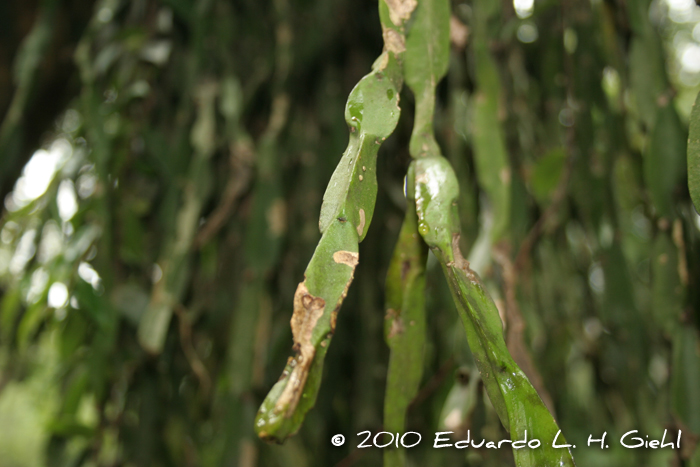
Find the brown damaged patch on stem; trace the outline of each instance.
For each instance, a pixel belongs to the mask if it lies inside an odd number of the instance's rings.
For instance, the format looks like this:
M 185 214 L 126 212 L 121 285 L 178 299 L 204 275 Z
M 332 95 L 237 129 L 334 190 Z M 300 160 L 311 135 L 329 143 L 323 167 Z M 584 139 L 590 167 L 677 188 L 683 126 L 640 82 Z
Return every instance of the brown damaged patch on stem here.
M 404 326 L 403 322 L 401 318 L 397 316 L 391 323 L 391 326 L 387 338 L 391 339 L 398 335 L 403 334 L 404 330 Z
M 474 271 L 470 267 L 470 263 L 463 256 L 459 245 L 460 235 L 458 234 L 454 234 L 452 240 L 452 247 L 454 258 L 454 265 L 458 268 L 464 271 L 470 281 L 474 282 L 478 282 L 478 279 Z
M 338 310 L 335 310 L 331 312 L 330 319 L 330 325 L 331 333 L 334 333 L 335 331 L 337 320 Z
M 405 52 L 405 39 L 404 35 L 391 28 L 385 28 L 383 31 L 383 37 L 385 50 L 394 53 L 396 56 L 404 52 Z M 383 64 L 385 66 L 380 66 L 380 70 L 386 68 L 386 62 L 388 62 L 388 56 Z
M 385 320 L 390 320 L 391 322 L 389 331 L 386 339 L 391 339 L 394 337 L 403 333 L 405 329 L 403 321 L 400 316 L 402 310 L 395 310 L 391 308 L 386 310 L 385 316 Z
M 344 264 L 354 269 L 359 262 L 359 254 L 354 252 L 341 250 L 337 251 L 333 254 L 333 259 L 336 263 L 340 264 Z
M 290 374 L 289 379 L 280 397 L 275 405 L 275 411 L 284 412 L 287 417 L 292 414 L 299 402 L 312 363 L 315 355 L 315 349 L 311 340 L 313 331 L 318 321 L 322 317 L 325 307 L 325 302 L 322 298 L 311 295 L 304 282 L 300 282 L 294 296 L 294 311 L 290 322 L 294 341 L 294 348 L 297 353 L 296 364 Z
M 390 19 L 395 26 L 400 27 L 408 20 L 418 4 L 416 0 L 385 0 L 389 10 Z
M 362 236 L 362 234 L 364 230 L 366 220 L 365 213 L 364 209 L 360 208 L 359 211 L 359 215 L 360 221 L 358 226 L 357 227 L 357 231 L 359 236 Z

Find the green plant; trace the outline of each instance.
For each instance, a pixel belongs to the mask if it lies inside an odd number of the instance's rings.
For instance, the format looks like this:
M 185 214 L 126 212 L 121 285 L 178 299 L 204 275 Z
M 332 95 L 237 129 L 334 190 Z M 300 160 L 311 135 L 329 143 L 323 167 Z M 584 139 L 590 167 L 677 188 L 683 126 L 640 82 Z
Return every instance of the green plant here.
M 307 411 L 313 406 L 320 385 L 323 360 L 335 328 L 335 316 L 350 285 L 359 258 L 357 243 L 363 239 L 372 216 L 376 191 L 375 165 L 378 146 L 394 130 L 399 114 L 396 100 L 401 86 L 401 72 L 416 97 L 415 120 L 410 145 L 413 161 L 408 171 L 406 192 L 408 203 L 406 215 L 392 259 L 387 280 L 387 307 L 386 338 L 391 350 L 385 402 L 385 429 L 398 433 L 403 431 L 406 410 L 417 392 L 422 370 L 422 355 L 425 338 L 424 275 L 428 246 L 443 268 L 487 392 L 502 422 L 514 440 L 535 433 L 546 439 L 554 439 L 558 430 L 556 423 L 528 379 L 509 354 L 502 333 L 502 324 L 495 304 L 462 254 L 459 247 L 460 231 L 456 217 L 458 183 L 452 167 L 442 156 L 433 131 L 436 86 L 447 71 L 449 40 L 449 5 L 447 0 L 430 0 L 391 2 L 379 2 L 386 48 L 372 73 L 361 80 L 350 95 L 346 109 L 346 120 L 351 131 L 350 144 L 329 183 L 321 212 L 320 227 L 323 235 L 294 298 L 294 313 L 291 322 L 296 356 L 290 359 L 281 378 L 263 403 L 256 420 L 256 430 L 262 439 L 281 441 L 298 430 Z M 539 449 L 512 449 L 518 467 L 575 465 L 570 451 L 549 446 Z M 403 452 L 389 449 L 384 456 L 386 466 L 404 466 Z M 405 38 L 403 28 L 410 19 L 410 27 Z
M 0 427 L 0 462 L 19 467 L 133 466 L 138 467 L 292 467 L 437 465 L 499 467 L 530 462 L 528 453 L 568 463 L 568 450 L 431 449 L 435 431 L 454 431 L 452 438 L 492 441 L 529 435 L 549 444 L 560 427 L 579 465 L 611 466 L 698 465 L 700 343 L 700 228 L 692 200 L 698 198 L 698 110 L 691 111 L 700 78 L 696 65 L 698 9 L 690 1 L 546 1 L 202 0 L 43 0 L 36 2 L 0 2 L 0 198 L 5 202 L 0 225 Z M 420 432 L 423 442 L 409 449 L 358 449 L 356 432 Z M 616 441 L 633 428 L 655 437 L 683 430 L 682 449 L 625 449 Z M 311 366 L 302 389 L 303 367 L 278 381 L 295 338 Z M 265 402 L 270 438 L 285 444 L 265 443 L 256 435 L 256 411 Z M 276 417 L 274 393 L 282 397 L 293 375 L 297 384 Z M 289 325 L 295 292 L 307 269 L 298 303 L 294 336 Z M 607 431 L 610 450 L 584 446 L 589 435 L 598 438 Z M 358 81 L 349 103 L 350 143 L 342 106 Z M 335 433 L 348 437 L 340 448 L 329 442 Z
M 358 244 L 364 239 L 372 219 L 377 190 L 376 171 L 376 157 L 382 142 L 391 135 L 398 121 L 400 113 L 398 102 L 403 79 L 401 66 L 402 56 L 405 49 L 404 24 L 409 18 L 416 2 L 391 2 L 381 1 L 380 6 L 384 39 L 384 50 L 373 66 L 373 71 L 362 79 L 350 94 L 345 109 L 345 119 L 350 130 L 350 141 L 326 189 L 319 222 L 322 237 L 294 296 L 294 310 L 291 322 L 296 356 L 289 360 L 281 377 L 261 406 L 255 424 L 259 436 L 264 439 L 281 441 L 298 431 L 307 411 L 314 405 L 321 381 L 323 362 L 335 328 L 337 314 L 353 278 L 354 270 L 359 261 Z

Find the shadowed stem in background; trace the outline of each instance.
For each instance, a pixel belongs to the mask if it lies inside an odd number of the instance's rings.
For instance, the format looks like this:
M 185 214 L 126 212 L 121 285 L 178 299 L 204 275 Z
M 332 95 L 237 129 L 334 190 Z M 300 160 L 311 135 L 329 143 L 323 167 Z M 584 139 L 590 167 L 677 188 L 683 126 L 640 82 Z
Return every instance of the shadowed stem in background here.
M 379 187 L 373 223 L 359 250 L 361 264 L 339 317 L 315 410 L 308 412 L 299 434 L 281 446 L 259 442 L 253 427 L 257 408 L 282 371 L 294 338 L 289 327 L 293 296 L 319 240 L 318 213 L 325 187 L 349 139 L 342 108 L 353 86 L 367 73 L 383 44 L 377 2 L 350 0 L 308 1 L 279 18 L 276 0 L 130 1 L 61 0 L 38 66 L 16 44 L 37 24 L 37 13 L 53 0 L 0 1 L 0 106 L 5 113 L 23 63 L 37 78 L 22 113 L 19 146 L 0 150 L 1 166 L 18 154 L 14 170 L 0 170 L 0 199 L 6 202 L 0 227 L 0 372 L 5 383 L 0 401 L 0 441 L 0 459 L 20 467 L 79 465 L 152 465 L 330 466 L 355 455 L 357 431 L 382 431 L 382 399 L 390 356 L 382 335 L 384 299 L 380 291 L 405 214 L 403 181 L 413 154 L 421 161 L 440 154 L 433 140 L 416 145 L 410 133 L 424 134 L 434 121 L 436 136 L 460 180 L 461 248 L 498 302 L 505 301 L 506 341 L 516 362 L 528 371 L 512 344 L 522 326 L 509 313 L 519 308 L 527 328 L 521 335 L 557 407 L 557 420 L 581 465 L 698 465 L 700 454 L 692 454 L 700 420 L 698 332 L 700 301 L 700 233 L 693 205 L 698 135 L 694 62 L 696 6 L 681 1 L 522 1 L 455 0 L 448 3 L 469 37 L 450 50 L 449 73 L 432 96 L 431 65 L 413 67 L 431 86 L 401 95 L 402 107 L 412 106 L 382 147 L 376 170 Z M 489 344 L 501 350 L 500 322 L 488 300 L 472 302 L 466 270 L 446 270 L 467 326 L 453 314 L 451 290 L 430 253 L 426 271 L 426 346 L 412 349 L 411 373 L 422 357 L 424 382 L 403 420 L 406 429 L 424 434 L 422 444 L 405 452 L 408 464 L 513 466 L 510 449 L 433 449 L 425 434 L 445 429 L 490 440 L 508 438 L 476 374 L 469 346 L 483 337 L 468 319 L 484 315 L 495 337 Z M 166 265 L 186 200 L 203 140 L 213 146 L 206 163 L 208 196 L 189 216 L 192 236 L 182 286 L 170 286 L 189 320 L 170 319 L 162 352 L 156 358 L 139 346 L 137 330 L 145 308 L 171 274 Z M 654 436 L 683 427 L 682 450 L 581 449 L 590 433 L 624 433 L 631 426 Z M 288 74 L 280 88 L 282 21 L 293 31 Z M 356 237 L 359 218 L 339 216 L 329 191 L 323 220 L 345 218 L 348 235 Z M 362 449 L 358 466 L 378 467 L 388 450 Z M 363 129 L 374 128 L 365 94 L 353 110 Z M 307 289 L 336 264 L 331 254 L 306 280 Z M 405 28 L 407 50 L 421 25 L 415 9 Z M 66 161 L 50 173 L 41 161 L 65 148 Z M 361 163 L 350 177 L 359 185 L 370 181 L 370 165 Z M 387 47 L 401 49 L 400 30 L 384 31 Z M 388 19 L 410 3 L 393 0 L 382 6 Z M 275 137 L 272 127 L 281 108 L 289 116 Z M 15 211 L 24 188 L 34 187 L 33 199 Z M 212 378 L 208 398 L 202 390 L 202 367 Z M 340 432 L 348 439 L 343 447 L 332 446 L 329 439 Z M 570 177 L 558 209 L 553 213 L 564 176 Z M 200 99 L 203 86 L 217 90 L 213 99 Z M 451 357 L 460 371 L 438 369 Z M 501 386 L 487 388 L 498 406 Z M 332 313 L 339 304 L 329 297 L 325 312 Z M 46 174 L 41 184 L 31 172 Z
M 273 77 L 272 102 L 267 125 L 256 145 L 254 160 L 252 147 L 248 155 L 255 164 L 256 177 L 252 187 L 249 221 L 246 227 L 243 246 L 245 268 L 238 288 L 239 296 L 234 308 L 230 331 L 233 341 L 228 353 L 227 370 L 223 383 L 227 386 L 226 397 L 227 426 L 224 453 L 226 463 L 254 466 L 258 451 L 253 425 L 257 403 L 252 394 L 259 387 L 265 371 L 265 350 L 268 346 L 272 306 L 269 298 L 272 294 L 267 279 L 279 264 L 282 240 L 287 230 L 287 209 L 278 168 L 283 163 L 285 150 L 279 146 L 279 136 L 289 122 L 288 80 L 290 68 L 293 62 L 292 50 L 294 35 L 290 23 L 290 6 L 288 0 L 275 0 L 275 68 Z M 217 226 L 224 218 L 226 205 L 220 205 L 213 213 L 214 218 L 200 230 L 201 238 L 215 233 Z M 249 142 L 238 121 L 231 121 L 228 125 L 236 135 L 237 143 L 244 156 Z M 233 180 L 250 175 L 245 172 L 233 172 L 226 190 L 230 190 Z M 231 88 L 229 101 L 240 106 L 243 100 Z M 232 120 L 240 115 L 242 109 L 231 108 L 227 113 Z

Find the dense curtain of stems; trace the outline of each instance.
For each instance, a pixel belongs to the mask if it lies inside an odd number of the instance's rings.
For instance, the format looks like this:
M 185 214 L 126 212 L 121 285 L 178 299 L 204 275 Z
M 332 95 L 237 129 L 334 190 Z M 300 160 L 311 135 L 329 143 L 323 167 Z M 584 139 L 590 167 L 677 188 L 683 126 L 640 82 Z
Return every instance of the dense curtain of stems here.
M 700 217 L 692 202 L 700 203 L 700 104 L 693 106 L 700 87 L 700 8 L 691 1 L 293 0 L 34 0 L 0 3 L 0 379 L 0 466 L 288 466 L 535 465 L 555 461 L 552 453 L 537 458 L 509 449 L 432 449 L 435 432 L 450 431 L 449 441 L 516 438 L 527 425 L 547 444 L 560 428 L 578 465 L 700 467 Z M 422 443 L 407 450 L 358 449 L 361 431 L 421 432 Z M 625 449 L 618 440 L 631 429 L 655 439 L 682 437 L 681 449 Z M 589 435 L 598 440 L 606 431 L 610 448 L 586 447 Z M 529 396 L 525 425 L 513 408 Z M 330 443 L 336 433 L 346 436 L 342 447 Z M 285 389 L 288 381 L 300 381 L 304 390 Z

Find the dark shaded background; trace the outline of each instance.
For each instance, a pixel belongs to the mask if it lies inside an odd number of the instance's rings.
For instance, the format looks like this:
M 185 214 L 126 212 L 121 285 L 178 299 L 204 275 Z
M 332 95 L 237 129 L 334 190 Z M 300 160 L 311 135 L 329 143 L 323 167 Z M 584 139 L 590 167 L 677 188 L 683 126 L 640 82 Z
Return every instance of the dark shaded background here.
M 278 466 L 381 465 L 380 449 L 355 450 L 360 430 L 380 431 L 387 352 L 383 337 L 383 282 L 404 209 L 403 178 L 408 165 L 413 99 L 407 89 L 401 94 L 402 119 L 379 153 L 377 207 L 327 360 L 320 396 L 299 434 L 280 447 L 257 441 L 251 425 L 257 407 L 279 375 L 293 344 L 289 324 L 293 293 L 320 236 L 317 224 L 324 189 L 348 139 L 343 113 L 346 96 L 382 51 L 377 2 L 360 0 L 101 0 L 0 2 L 0 194 L 5 200 L 0 242 L 0 466 Z M 464 247 L 502 309 L 510 351 L 554 410 L 567 438 L 580 446 L 605 431 L 613 441 L 632 428 L 659 438 L 664 430 L 684 430 L 682 451 L 580 448 L 573 452 L 579 466 L 700 466 L 696 443 L 700 434 L 699 260 L 700 220 L 689 201 L 685 170 L 687 119 L 700 77 L 682 53 L 700 42 L 700 6 L 645 1 L 537 1 L 533 11 L 515 11 L 512 2 L 454 1 L 450 74 L 439 87 L 436 123 L 438 141 L 460 176 Z M 441 272 L 432 258 L 428 264 L 429 337 L 422 390 L 411 408 L 408 428 L 424 435 L 423 443 L 409 452 L 410 465 L 512 466 L 510 451 L 430 449 L 432 436 L 455 408 L 460 412 L 458 431 L 493 440 L 507 437 L 484 394 L 467 390 L 476 370 Z M 506 234 L 494 241 L 488 230 L 495 211 L 481 180 L 493 168 L 475 163 L 474 153 L 488 153 L 507 150 L 509 196 Z M 163 352 L 153 356 L 141 348 L 136 334 L 144 309 L 164 297 L 172 299 L 172 315 Z M 483 40 L 496 68 L 495 81 L 479 81 L 473 46 Z M 496 98 L 491 127 L 475 128 L 474 103 L 483 98 Z M 48 176 L 45 191 L 29 196 L 27 186 L 41 186 L 37 172 Z M 335 433 L 345 434 L 348 443 L 337 449 L 329 441 Z M 482 8 L 487 19 L 476 25 L 474 11 Z M 475 131 L 488 131 L 492 138 L 475 138 Z M 22 170 L 32 157 L 36 168 Z

